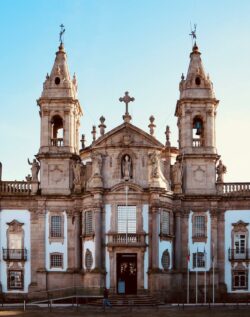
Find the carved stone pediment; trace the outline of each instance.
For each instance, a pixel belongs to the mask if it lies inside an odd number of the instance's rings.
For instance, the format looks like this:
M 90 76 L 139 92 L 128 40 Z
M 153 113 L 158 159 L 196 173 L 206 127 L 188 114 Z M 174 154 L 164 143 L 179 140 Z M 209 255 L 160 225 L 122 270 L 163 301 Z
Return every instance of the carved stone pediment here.
M 249 223 L 246 223 L 241 220 L 240 220 L 236 223 L 232 223 L 234 233 L 235 232 L 247 232 L 247 230 L 248 232 L 247 227 Z
M 9 223 L 6 224 L 9 226 L 8 232 L 11 233 L 18 233 L 23 231 L 22 225 L 23 227 L 24 223 L 20 223 L 19 221 L 15 220 L 14 220 Z
M 115 128 L 109 132 L 99 138 L 94 142 L 93 147 L 98 147 L 98 148 L 102 147 L 113 146 L 124 147 L 133 146 L 141 146 L 158 147 L 162 148 L 164 146 L 152 136 L 139 128 L 129 123 L 123 123 L 123 124 Z

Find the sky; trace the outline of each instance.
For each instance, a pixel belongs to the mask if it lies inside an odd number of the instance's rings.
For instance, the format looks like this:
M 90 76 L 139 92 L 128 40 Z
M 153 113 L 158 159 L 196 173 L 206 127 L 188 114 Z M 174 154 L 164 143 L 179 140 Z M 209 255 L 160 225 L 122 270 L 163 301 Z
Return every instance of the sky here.
M 176 103 L 179 97 L 179 82 L 182 73 L 186 74 L 192 45 L 190 35 L 190 24 L 197 24 L 197 41 L 205 69 L 213 83 L 216 96 L 220 101 L 217 112 L 216 127 L 217 148 L 223 162 L 227 167 L 226 182 L 250 182 L 250 135 L 249 131 L 250 107 L 250 1 L 246 0 L 199 1 L 195 0 L 70 0 L 0 0 L 0 69 L 1 73 L 0 88 L 0 160 L 3 165 L 2 180 L 23 180 L 30 171 L 27 158 L 31 159 L 38 153 L 40 138 L 40 126 L 39 109 L 35 101 L 40 97 L 46 73 L 50 73 L 59 43 L 59 26 L 62 22 L 66 28 L 64 43 L 71 75 L 75 72 L 78 79 L 78 95 L 84 114 L 81 123 L 80 133 L 86 135 L 87 145 L 91 143 L 91 132 L 93 124 L 98 126 L 100 115 L 106 118 L 107 131 L 121 124 L 125 108 L 118 98 L 123 96 L 126 90 L 136 99 L 128 108 L 132 117 L 131 123 L 148 132 L 149 117 L 154 114 L 156 127 L 156 137 L 165 144 L 165 129 L 168 124 L 171 130 L 171 144 L 177 147 L 177 119 L 174 115 Z

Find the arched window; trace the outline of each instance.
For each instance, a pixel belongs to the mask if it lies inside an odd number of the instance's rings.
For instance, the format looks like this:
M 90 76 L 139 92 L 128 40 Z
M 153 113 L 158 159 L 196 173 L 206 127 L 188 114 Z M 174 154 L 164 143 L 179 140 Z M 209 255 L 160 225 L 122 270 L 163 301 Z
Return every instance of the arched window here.
M 87 270 L 89 270 L 92 268 L 93 262 L 93 258 L 92 253 L 88 248 L 85 253 L 85 266 Z
M 51 123 L 52 131 L 52 135 L 51 142 L 52 146 L 62 146 L 63 144 L 63 122 L 62 118 L 58 115 L 56 115 L 52 117 Z
M 201 118 L 198 116 L 196 116 L 193 120 L 193 145 L 194 147 L 198 147 L 203 146 L 204 140 L 204 126 L 202 118 Z
M 132 178 L 133 173 L 132 172 L 132 161 L 131 157 L 127 154 L 126 154 L 122 156 L 121 163 L 121 173 L 122 177 L 124 180 L 128 180 Z
M 168 250 L 167 249 L 163 252 L 161 260 L 162 266 L 164 270 L 168 270 L 170 266 L 170 255 Z

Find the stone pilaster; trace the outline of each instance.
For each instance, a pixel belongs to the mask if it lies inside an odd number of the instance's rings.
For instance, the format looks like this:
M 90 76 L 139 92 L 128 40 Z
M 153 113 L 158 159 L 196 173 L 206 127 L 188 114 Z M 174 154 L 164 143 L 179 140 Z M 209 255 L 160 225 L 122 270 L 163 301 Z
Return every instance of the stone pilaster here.
M 225 217 L 224 210 L 219 210 L 219 213 L 217 217 L 217 233 L 218 231 L 217 240 L 217 262 L 214 263 L 217 264 L 217 267 L 220 273 L 219 276 L 219 283 L 224 283 L 225 260 Z M 216 261 L 216 257 L 215 260 Z M 216 269 L 216 265 L 215 266 Z
M 94 209 L 94 214 L 95 232 L 95 240 L 94 238 L 95 244 L 95 268 L 99 270 L 103 269 L 102 268 L 102 256 L 101 258 L 102 252 L 102 244 L 101 239 L 102 229 L 101 231 L 102 225 L 102 216 L 101 207 L 97 207 L 95 208 Z
M 152 265 L 152 269 L 158 269 L 159 267 L 159 208 L 157 207 L 152 206 L 151 208 L 152 226 L 152 233 L 151 231 L 152 239 L 151 249 Z
M 175 212 L 175 265 L 175 269 L 180 270 L 181 268 L 181 255 L 182 257 L 181 250 L 181 239 L 182 241 L 181 232 L 181 215 L 180 211 L 176 211 L 178 212 Z
M 75 223 L 75 214 L 73 210 L 67 210 L 66 214 L 67 216 L 67 235 L 68 255 L 68 271 L 74 271 L 74 270 L 76 267 L 76 253 L 75 238 L 79 233 L 76 232 Z

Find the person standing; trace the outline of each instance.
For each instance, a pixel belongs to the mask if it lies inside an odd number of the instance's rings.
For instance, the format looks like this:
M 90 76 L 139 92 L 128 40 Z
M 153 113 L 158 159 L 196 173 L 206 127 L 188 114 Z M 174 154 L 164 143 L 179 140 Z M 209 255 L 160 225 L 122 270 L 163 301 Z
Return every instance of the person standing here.
M 111 307 L 112 307 L 112 306 L 109 300 L 109 292 L 107 288 L 105 287 L 104 286 L 103 297 L 103 304 L 104 310 L 106 306 Z

